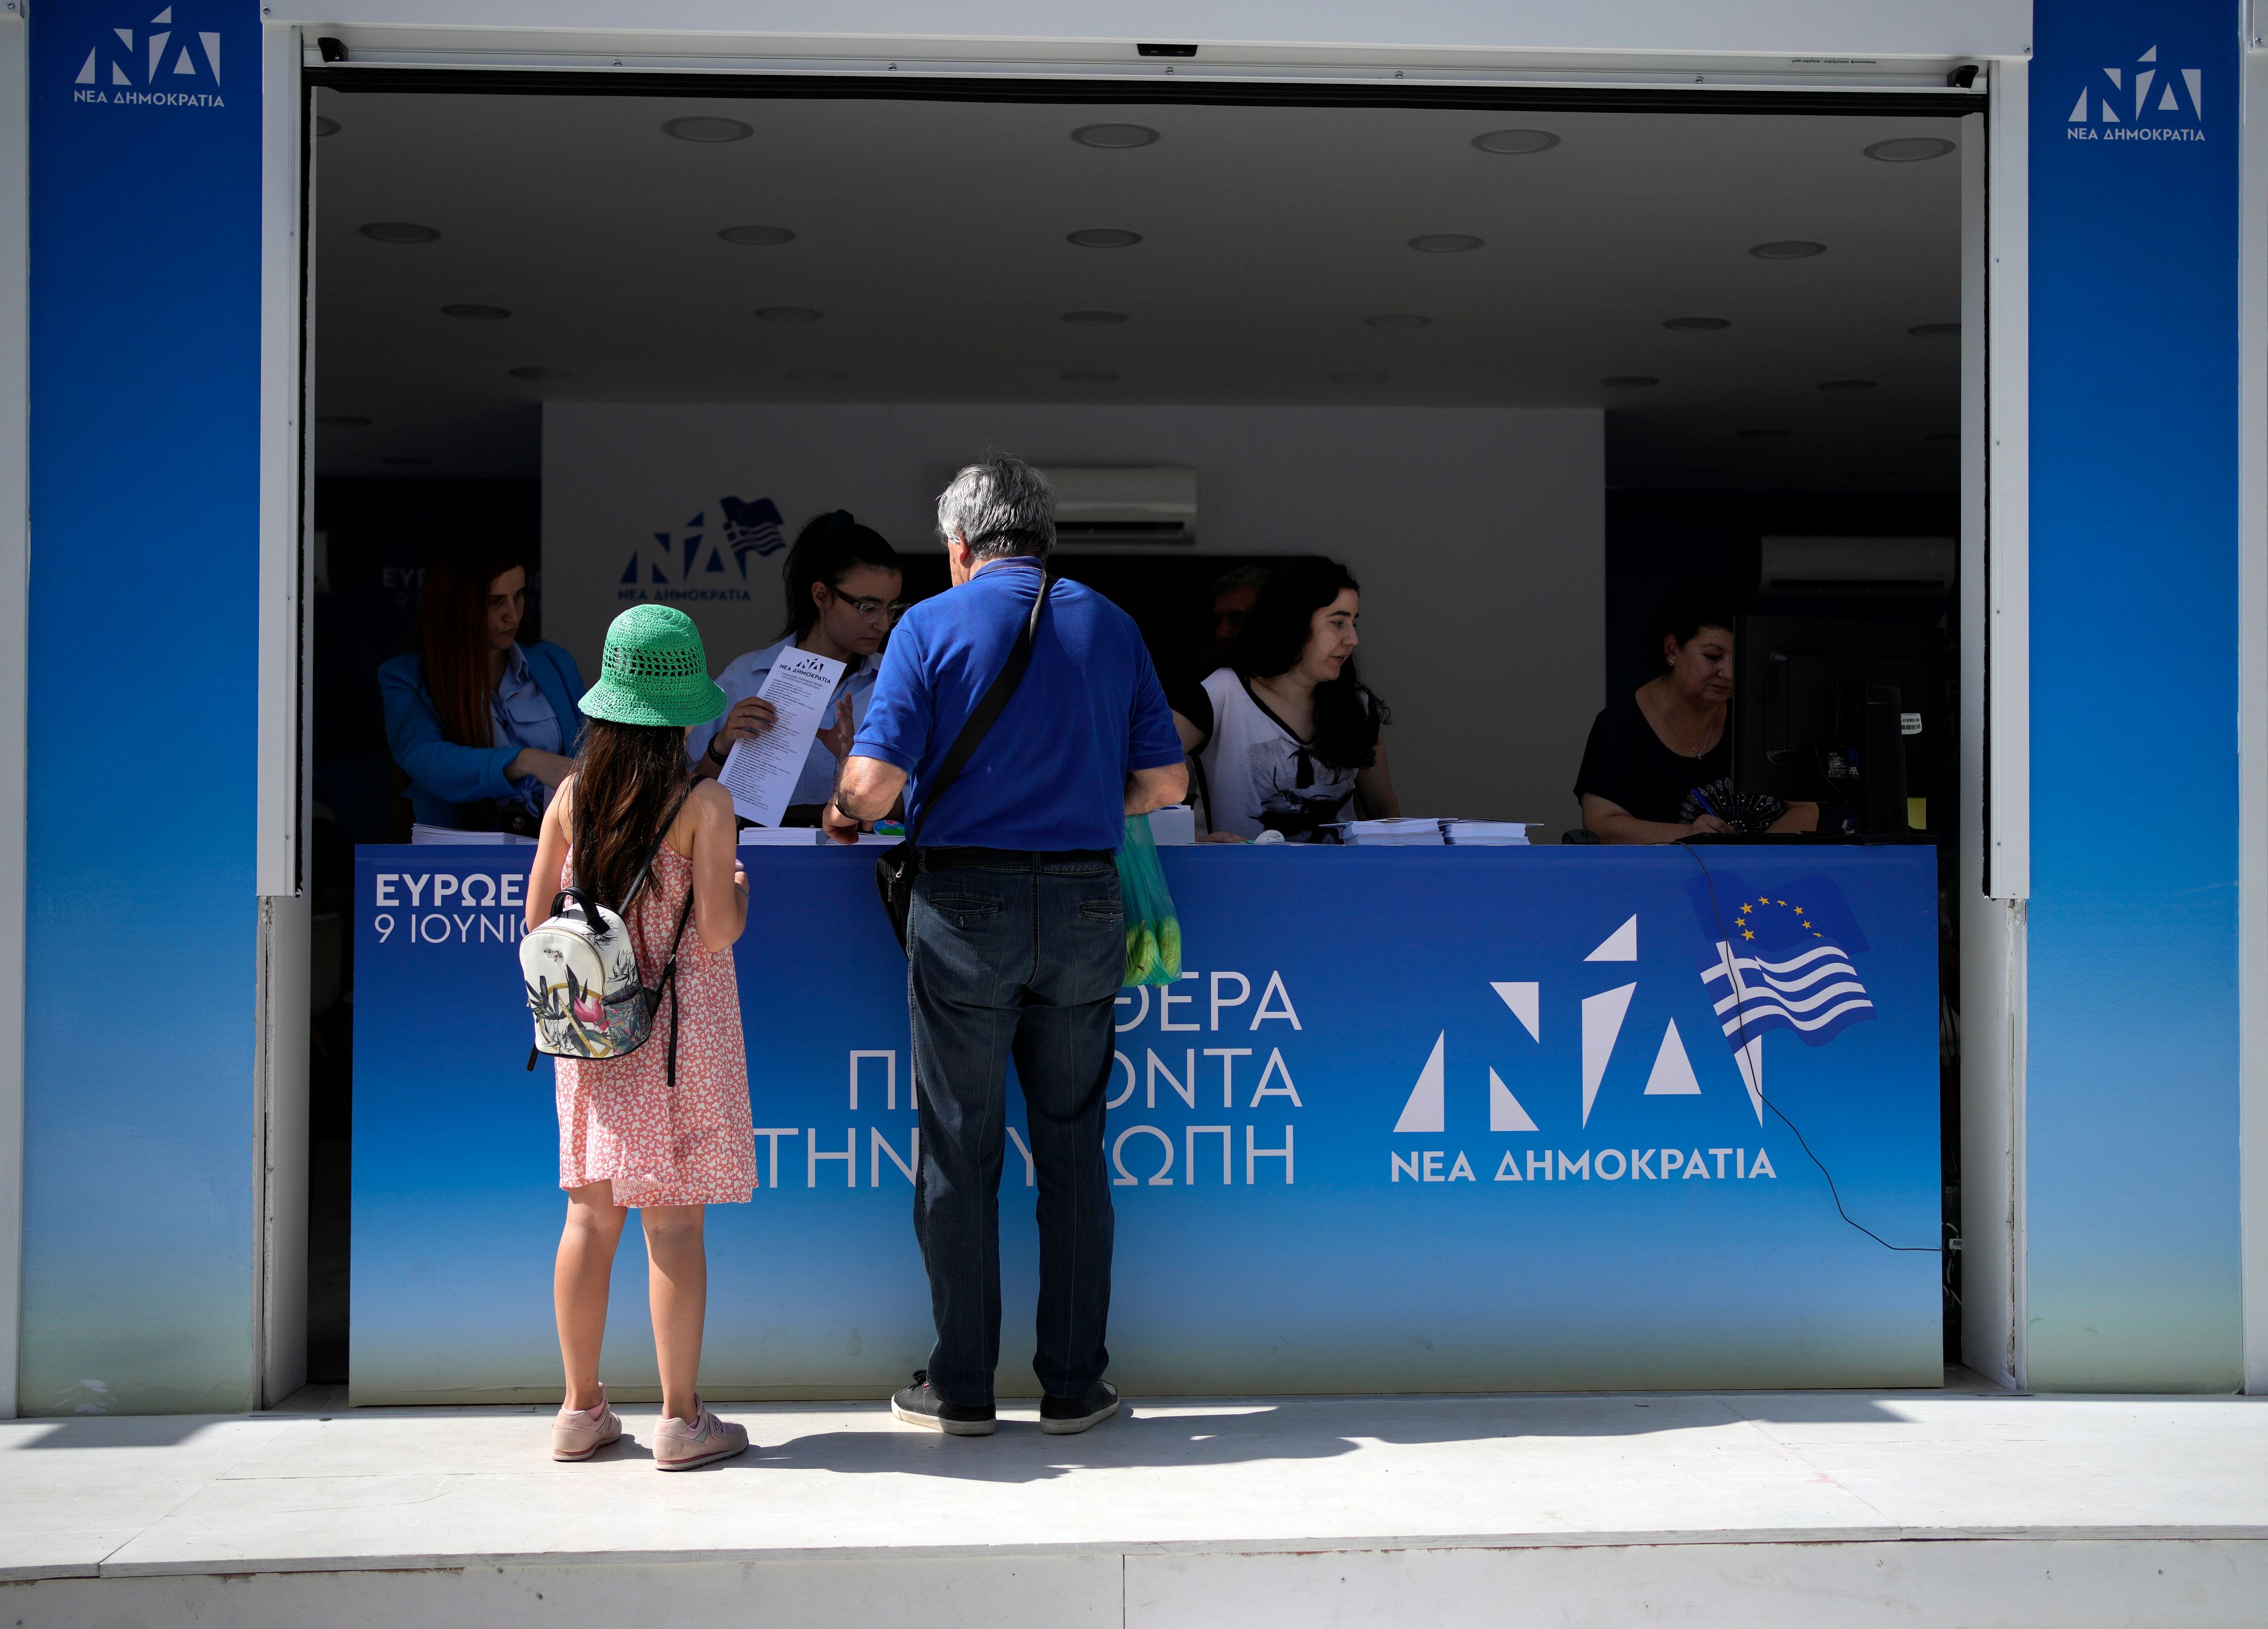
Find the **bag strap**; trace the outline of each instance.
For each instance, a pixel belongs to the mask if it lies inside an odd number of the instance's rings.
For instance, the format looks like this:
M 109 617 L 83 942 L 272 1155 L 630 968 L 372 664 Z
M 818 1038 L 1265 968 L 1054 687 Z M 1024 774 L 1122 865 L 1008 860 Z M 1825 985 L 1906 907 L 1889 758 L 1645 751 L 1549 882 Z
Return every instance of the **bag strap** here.
M 909 829 L 906 841 L 909 851 L 917 845 L 919 833 L 944 793 L 958 778 L 1019 686 L 1029 665 L 1039 626 L 1057 579 L 1042 566 L 1039 593 L 1007 660 L 963 726 L 939 770 L 920 815 Z

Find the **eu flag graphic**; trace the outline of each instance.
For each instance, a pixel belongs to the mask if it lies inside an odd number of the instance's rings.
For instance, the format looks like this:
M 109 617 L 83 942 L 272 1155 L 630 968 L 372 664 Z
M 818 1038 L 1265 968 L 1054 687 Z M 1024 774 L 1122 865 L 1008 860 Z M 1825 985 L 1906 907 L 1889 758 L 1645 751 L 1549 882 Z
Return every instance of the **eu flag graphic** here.
M 1852 960 L 1852 953 L 1870 948 L 1840 889 L 1822 877 L 1810 876 L 1775 890 L 1756 889 L 1737 873 L 1719 873 L 1711 881 L 1697 878 L 1687 886 L 1708 947 L 1700 955 L 1700 974 L 1729 1047 L 1738 1052 L 1773 1028 L 1793 1029 L 1808 1045 L 1822 1046 L 1853 1023 L 1874 1016 L 1874 1004 Z

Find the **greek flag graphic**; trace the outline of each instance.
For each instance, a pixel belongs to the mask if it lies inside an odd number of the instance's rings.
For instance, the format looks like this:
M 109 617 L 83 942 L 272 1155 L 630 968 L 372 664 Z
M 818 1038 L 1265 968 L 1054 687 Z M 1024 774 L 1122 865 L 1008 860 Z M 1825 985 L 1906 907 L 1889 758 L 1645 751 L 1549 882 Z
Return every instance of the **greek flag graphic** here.
M 1758 888 L 1736 873 L 1718 873 L 1712 894 L 1707 881 L 1697 879 L 1688 887 L 1705 933 L 1699 971 L 1727 1043 L 1737 1054 L 1771 1029 L 1792 1029 L 1809 1046 L 1823 1045 L 1853 1023 L 1874 1017 L 1874 1005 L 1852 956 L 1870 948 L 1838 888 L 1816 875 L 1773 888 Z

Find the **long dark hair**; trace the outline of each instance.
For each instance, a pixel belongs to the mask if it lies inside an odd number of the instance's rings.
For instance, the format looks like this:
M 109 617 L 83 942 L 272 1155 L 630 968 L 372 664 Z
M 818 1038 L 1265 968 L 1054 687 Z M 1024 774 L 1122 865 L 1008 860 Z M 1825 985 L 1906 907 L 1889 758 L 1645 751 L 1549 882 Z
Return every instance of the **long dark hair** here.
M 468 530 L 449 534 L 437 544 L 427 564 L 420 593 L 419 615 L 423 677 L 447 739 L 460 746 L 486 748 L 493 745 L 491 688 L 487 634 L 487 598 L 495 579 L 524 564 L 508 543 L 490 534 Z
M 783 573 L 787 601 L 787 622 L 783 632 L 799 640 L 810 632 L 819 618 L 819 608 L 812 594 L 813 585 L 822 582 L 834 590 L 849 572 L 863 564 L 895 571 L 903 570 L 897 552 L 876 530 L 858 523 L 848 510 L 837 510 L 815 517 L 803 527 L 784 561 Z
M 1346 566 L 1322 557 L 1305 556 L 1273 562 L 1227 660 L 1243 679 L 1277 677 L 1298 665 L 1312 635 L 1314 615 L 1346 590 L 1360 590 Z M 1374 765 L 1380 730 L 1391 716 L 1382 701 L 1360 682 L 1351 655 L 1336 679 L 1317 685 L 1314 692 L 1314 753 L 1322 763 L 1342 770 L 1366 770 Z
M 620 910 L 638 871 L 661 835 L 664 820 L 678 804 L 680 793 L 689 779 L 682 727 L 625 724 L 601 719 L 587 719 L 574 767 L 572 866 L 578 886 L 591 889 L 601 903 Z

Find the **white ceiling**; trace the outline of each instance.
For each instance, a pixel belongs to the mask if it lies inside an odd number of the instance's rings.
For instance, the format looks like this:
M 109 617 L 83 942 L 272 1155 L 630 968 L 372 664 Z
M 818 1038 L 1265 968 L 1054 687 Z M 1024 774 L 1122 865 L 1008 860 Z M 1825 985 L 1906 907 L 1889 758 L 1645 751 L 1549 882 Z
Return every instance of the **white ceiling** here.
M 1618 484 L 1948 489 L 1956 482 L 1957 343 L 1907 331 L 1958 319 L 1959 159 L 1879 163 L 1862 150 L 1897 136 L 1962 136 L 1954 121 L 1881 117 L 1461 111 L 322 92 L 315 110 L 340 128 L 316 141 L 318 414 L 372 421 L 317 431 L 323 475 L 534 475 L 541 401 L 1055 402 L 1601 406 L 1609 410 L 1609 477 Z M 681 141 L 660 127 L 687 114 L 737 119 L 754 134 L 729 144 Z M 1550 130 L 1561 144 L 1525 157 L 1476 151 L 1474 136 L 1510 127 Z M 1095 122 L 1141 122 L 1161 138 L 1130 151 L 1083 146 L 1070 133 Z M 374 242 L 358 229 L 371 222 L 415 222 L 442 234 L 417 246 Z M 736 247 L 716 235 L 741 224 L 792 231 L 780 247 Z M 1075 247 L 1065 234 L 1094 227 L 1140 232 L 1131 248 Z M 1809 260 L 1759 260 L 1752 246 L 1795 238 L 1828 246 Z M 1419 253 L 1408 240 L 1443 232 L 1484 240 L 1469 253 Z M 1672 332 L 1664 321 L 1697 315 L 1730 321 L 1717 332 Z M 1123 312 L 1117 324 L 1067 324 L 1064 312 Z M 1366 317 L 1425 315 L 1425 328 L 1378 329 Z M 444 315 L 462 303 L 507 309 L 501 320 Z M 758 319 L 774 306 L 821 312 L 802 323 Z

